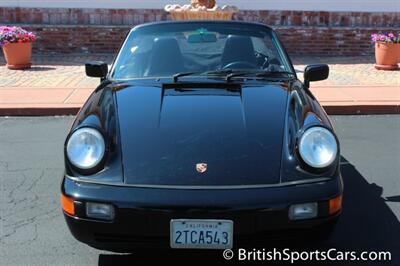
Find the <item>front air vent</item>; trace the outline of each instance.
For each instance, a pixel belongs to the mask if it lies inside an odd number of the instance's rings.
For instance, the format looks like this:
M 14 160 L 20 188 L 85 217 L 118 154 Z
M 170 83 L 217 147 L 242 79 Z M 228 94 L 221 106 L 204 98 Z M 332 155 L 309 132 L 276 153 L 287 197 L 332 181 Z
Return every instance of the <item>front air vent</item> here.
M 183 89 L 199 89 L 203 88 L 208 89 L 216 89 L 235 90 L 239 90 L 242 88 L 242 84 L 232 83 L 210 82 L 209 82 L 182 82 L 178 83 L 164 83 L 163 85 L 163 89 L 178 89 L 176 90 Z

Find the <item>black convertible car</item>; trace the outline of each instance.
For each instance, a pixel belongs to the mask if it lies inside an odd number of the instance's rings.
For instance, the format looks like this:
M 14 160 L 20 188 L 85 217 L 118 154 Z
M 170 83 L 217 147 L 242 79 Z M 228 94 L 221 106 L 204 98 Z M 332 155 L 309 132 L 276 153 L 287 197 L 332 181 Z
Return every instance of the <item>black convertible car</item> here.
M 95 248 L 123 252 L 139 247 L 160 247 L 202 249 L 222 249 L 258 243 L 270 243 L 282 239 L 309 239 L 312 235 L 320 239 L 329 236 L 341 211 L 343 187 L 339 166 L 339 143 L 327 115 L 309 90 L 310 81 L 327 79 L 329 72 L 328 65 L 309 65 L 304 71 L 304 83 L 298 80 L 292 64 L 282 44 L 273 30 L 265 25 L 243 22 L 188 21 L 154 23 L 137 26 L 130 31 L 110 70 L 104 62 L 91 62 L 85 65 L 88 76 L 101 78 L 101 84 L 93 93 L 78 114 L 65 143 L 65 175 L 62 181 L 61 202 L 66 221 L 75 238 Z

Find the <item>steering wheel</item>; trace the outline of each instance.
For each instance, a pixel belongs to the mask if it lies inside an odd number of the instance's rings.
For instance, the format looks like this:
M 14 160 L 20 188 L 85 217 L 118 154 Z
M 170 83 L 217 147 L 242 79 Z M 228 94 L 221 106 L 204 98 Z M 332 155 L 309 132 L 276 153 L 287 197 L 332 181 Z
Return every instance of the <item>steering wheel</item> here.
M 222 68 L 223 70 L 228 69 L 240 69 L 253 68 L 257 69 L 260 67 L 256 64 L 250 63 L 251 62 L 241 61 L 237 61 L 226 64 Z
M 266 55 L 260 52 L 255 51 L 255 56 L 257 60 L 258 64 L 262 66 L 262 69 L 266 69 L 269 65 L 270 64 L 269 60 L 269 56 Z

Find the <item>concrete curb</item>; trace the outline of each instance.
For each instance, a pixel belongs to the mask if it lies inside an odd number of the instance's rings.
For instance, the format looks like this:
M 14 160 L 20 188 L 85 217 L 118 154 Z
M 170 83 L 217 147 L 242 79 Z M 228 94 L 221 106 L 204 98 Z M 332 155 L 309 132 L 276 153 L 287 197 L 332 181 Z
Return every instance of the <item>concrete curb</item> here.
M 325 106 L 322 104 L 326 112 L 330 115 L 362 115 L 385 114 L 400 114 L 400 105 L 350 105 L 346 106 L 340 105 L 331 105 Z
M 83 104 L 92 92 L 92 88 L 38 88 L 32 89 L 28 87 L 16 87 L 0 89 L 0 116 L 44 116 L 67 115 L 76 115 Z M 400 87 L 374 86 L 326 86 L 310 88 L 312 92 L 329 115 L 358 115 L 381 114 L 400 114 Z
M 0 106 L 0 116 L 53 116 L 72 115 L 76 115 L 80 109 L 80 107 L 48 107 L 50 108 L 42 107 L 33 107 L 11 108 L 1 108 Z
M 375 104 L 367 105 L 327 105 L 325 106 L 322 104 L 326 112 L 330 115 L 361 115 L 384 114 L 400 114 L 400 105 L 373 105 Z M 64 106 L 56 107 L 14 107 L 2 108 L 0 105 L 0 116 L 51 116 L 72 115 L 76 115 L 80 109 L 80 107 L 62 107 Z

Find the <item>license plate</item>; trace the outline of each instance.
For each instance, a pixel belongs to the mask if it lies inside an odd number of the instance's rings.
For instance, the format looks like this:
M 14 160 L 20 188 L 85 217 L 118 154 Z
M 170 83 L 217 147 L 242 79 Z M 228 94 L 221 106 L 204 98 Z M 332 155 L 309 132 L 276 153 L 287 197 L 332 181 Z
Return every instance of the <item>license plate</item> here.
M 227 220 L 203 220 L 181 219 L 176 220 L 171 220 L 170 225 L 170 247 L 176 249 L 228 249 L 232 248 L 233 242 L 233 221 Z

